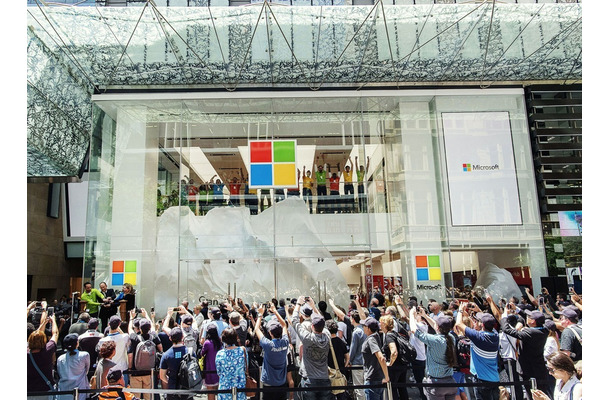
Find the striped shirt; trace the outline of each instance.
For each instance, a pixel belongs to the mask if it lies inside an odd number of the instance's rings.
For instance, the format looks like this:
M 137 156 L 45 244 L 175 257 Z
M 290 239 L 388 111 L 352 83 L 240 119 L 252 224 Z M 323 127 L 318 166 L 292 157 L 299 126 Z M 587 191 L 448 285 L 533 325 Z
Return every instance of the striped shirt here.
M 426 345 L 426 366 L 425 370 L 427 375 L 431 377 L 438 378 L 450 377 L 453 376 L 453 368 L 448 365 L 445 356 L 445 352 L 447 347 L 446 336 L 438 334 L 432 335 L 418 330 L 415 331 L 415 336 Z M 455 346 L 454 339 L 449 335 L 454 345 Z
M 497 332 L 479 331 L 466 327 L 465 332 L 465 336 L 471 340 L 471 349 L 470 372 L 481 380 L 495 382 L 499 382 L 498 365 L 498 360 L 497 362 L 499 343 L 499 336 Z

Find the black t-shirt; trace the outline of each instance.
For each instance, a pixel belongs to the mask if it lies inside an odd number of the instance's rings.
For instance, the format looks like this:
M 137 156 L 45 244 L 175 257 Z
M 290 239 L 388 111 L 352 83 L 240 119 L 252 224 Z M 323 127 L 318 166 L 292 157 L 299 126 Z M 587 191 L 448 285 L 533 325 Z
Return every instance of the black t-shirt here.
M 134 361 L 135 351 L 137 346 L 140 342 L 140 337 L 146 340 L 151 339 L 156 346 L 162 343 L 159 337 L 156 332 L 148 332 L 150 333 L 145 335 L 141 334 L 137 334 L 133 333 L 129 335 L 130 341 L 127 353 L 132 355 L 132 360 L 131 365 L 129 365 L 130 370 L 134 370 Z M 130 374 L 136 376 L 143 375 L 149 375 L 150 371 L 135 371 Z
M 346 374 L 345 365 L 345 356 L 348 352 L 347 346 L 343 340 L 337 336 L 331 339 L 333 348 L 336 356 L 338 366 L 342 373 Z M 328 356 L 328 364 L 331 368 L 335 368 L 335 366 L 332 355 L 332 353 L 329 349 Z
M 394 343 L 398 352 L 400 351 L 398 343 L 397 332 L 392 331 L 385 334 L 383 341 L 383 346 L 382 350 L 386 360 L 390 362 L 391 356 L 390 343 Z M 393 365 L 394 366 L 402 365 L 400 358 L 400 353 Z

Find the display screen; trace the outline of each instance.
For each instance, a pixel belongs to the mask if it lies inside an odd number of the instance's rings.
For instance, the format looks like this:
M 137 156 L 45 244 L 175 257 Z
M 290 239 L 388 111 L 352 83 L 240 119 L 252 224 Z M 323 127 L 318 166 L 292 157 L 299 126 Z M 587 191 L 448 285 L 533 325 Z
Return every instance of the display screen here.
M 520 225 L 522 222 L 509 116 L 509 112 L 478 112 L 476 113 L 442 113 L 442 117 L 450 203 L 451 221 L 453 226 L 512 225 Z

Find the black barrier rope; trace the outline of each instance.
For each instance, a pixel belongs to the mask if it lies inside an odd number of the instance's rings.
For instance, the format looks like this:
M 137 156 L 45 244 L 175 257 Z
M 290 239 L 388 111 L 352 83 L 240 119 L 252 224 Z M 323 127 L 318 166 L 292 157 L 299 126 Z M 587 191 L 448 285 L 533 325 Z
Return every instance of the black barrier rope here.
M 195 390 L 173 389 L 152 389 L 130 388 L 111 388 L 102 389 L 79 389 L 78 394 L 97 393 L 113 391 L 119 392 L 126 391 L 132 393 L 169 394 L 184 395 L 189 395 L 231 393 L 233 389 L 213 390 Z M 272 387 L 266 386 L 262 388 L 237 388 L 237 393 L 248 392 L 254 392 L 258 393 L 271 392 L 304 392 L 314 390 L 318 391 L 327 390 L 348 390 L 374 388 L 387 388 L 387 384 L 376 384 L 374 385 L 357 385 L 335 386 L 295 387 L 296 388 L 282 387 Z M 490 387 L 523 386 L 531 388 L 531 381 L 511 381 L 509 382 L 468 382 L 458 383 L 454 382 L 442 383 L 391 383 L 393 387 Z M 27 396 L 73 395 L 76 394 L 74 390 L 69 391 L 35 392 L 29 392 Z

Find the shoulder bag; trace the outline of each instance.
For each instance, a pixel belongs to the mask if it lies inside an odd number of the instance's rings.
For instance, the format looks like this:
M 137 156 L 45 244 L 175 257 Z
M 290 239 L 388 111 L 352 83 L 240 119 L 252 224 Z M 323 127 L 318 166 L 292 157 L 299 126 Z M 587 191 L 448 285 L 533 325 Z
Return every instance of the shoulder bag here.
M 331 386 L 347 386 L 347 379 L 340 370 L 338 364 L 332 343 L 332 338 L 329 338 L 330 348 L 335 368 L 328 367 L 329 377 L 330 383 L 331 381 Z M 339 389 L 335 390 L 332 390 L 332 394 L 337 394 L 345 392 L 345 389 Z
M 249 375 L 249 367 L 246 355 L 246 351 L 245 347 L 241 347 L 244 351 L 244 360 L 245 364 L 244 365 L 246 377 L 246 389 L 256 389 L 258 386 L 258 382 L 253 378 Z M 256 396 L 256 392 L 254 391 L 250 391 L 252 392 L 246 392 L 246 397 L 252 397 Z

